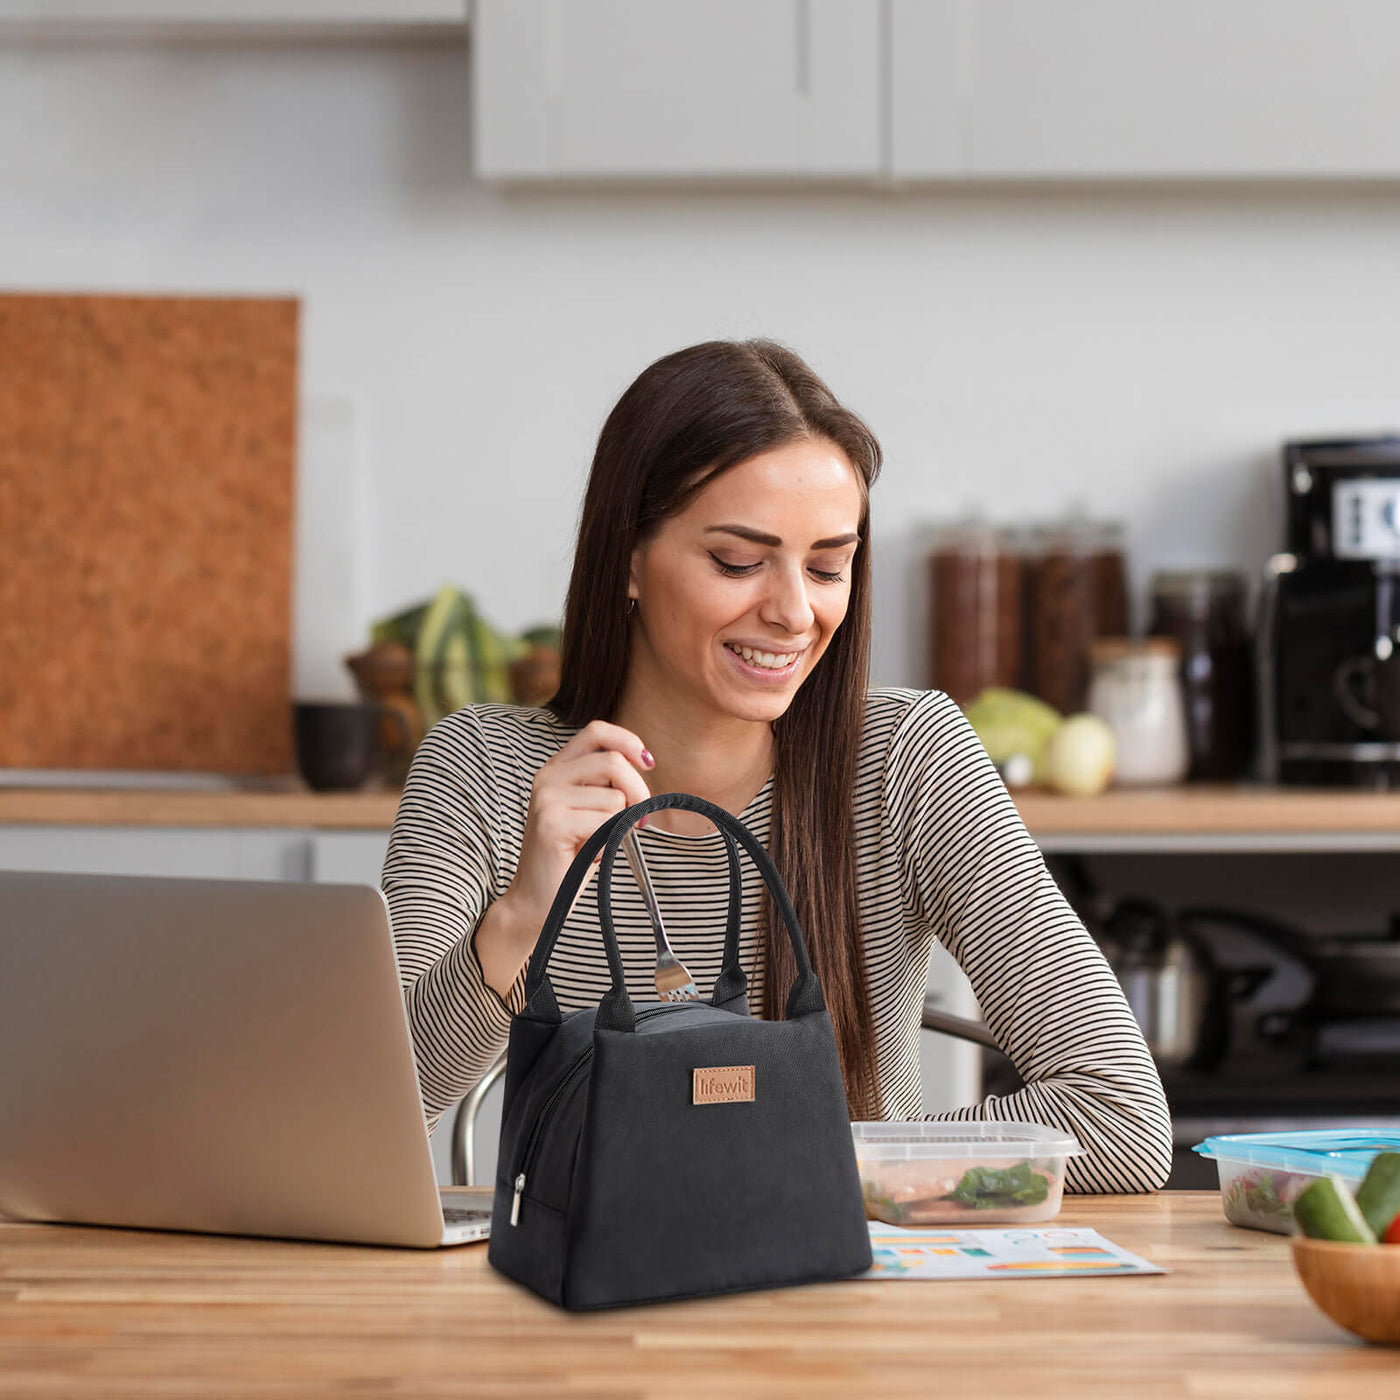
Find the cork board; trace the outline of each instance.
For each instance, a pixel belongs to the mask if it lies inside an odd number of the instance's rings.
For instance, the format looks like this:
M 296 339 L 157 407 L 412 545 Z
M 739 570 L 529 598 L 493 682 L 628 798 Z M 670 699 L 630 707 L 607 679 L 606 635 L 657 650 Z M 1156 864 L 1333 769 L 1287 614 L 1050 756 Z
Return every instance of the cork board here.
M 292 768 L 289 710 L 298 303 L 294 299 L 0 295 L 0 767 L 202 771 L 233 774 L 283 774 Z

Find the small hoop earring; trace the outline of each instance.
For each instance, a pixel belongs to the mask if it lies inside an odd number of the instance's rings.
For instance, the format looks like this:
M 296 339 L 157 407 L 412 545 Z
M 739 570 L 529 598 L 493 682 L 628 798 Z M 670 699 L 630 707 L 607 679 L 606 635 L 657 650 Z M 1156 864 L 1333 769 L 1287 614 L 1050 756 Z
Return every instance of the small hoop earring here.
M 637 603 L 637 599 L 634 597 L 629 597 L 626 615 L 629 617 L 636 611 Z

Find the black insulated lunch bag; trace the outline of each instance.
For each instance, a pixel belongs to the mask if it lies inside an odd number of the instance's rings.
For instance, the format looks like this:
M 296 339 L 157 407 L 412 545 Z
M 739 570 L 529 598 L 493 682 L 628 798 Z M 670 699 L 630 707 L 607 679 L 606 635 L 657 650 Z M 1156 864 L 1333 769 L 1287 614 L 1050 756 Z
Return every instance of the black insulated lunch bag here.
M 489 1258 L 491 1265 L 563 1308 L 589 1309 L 847 1277 L 871 1267 L 871 1252 L 834 1032 L 791 902 L 766 851 L 744 826 L 723 809 L 688 793 L 669 793 L 635 804 L 603 824 L 583 846 L 562 883 L 530 960 L 524 1009 L 511 1020 Z M 629 997 L 611 912 L 610 881 L 619 844 L 637 818 L 668 807 L 701 813 L 712 821 L 726 839 L 730 884 L 722 970 L 709 1001 L 633 1003 Z M 782 1021 L 751 1018 L 738 954 L 742 883 L 736 841 L 749 854 L 773 895 L 789 936 L 798 969 Z M 597 1007 L 561 1015 L 546 969 L 561 927 L 599 849 L 598 910 L 613 985 Z

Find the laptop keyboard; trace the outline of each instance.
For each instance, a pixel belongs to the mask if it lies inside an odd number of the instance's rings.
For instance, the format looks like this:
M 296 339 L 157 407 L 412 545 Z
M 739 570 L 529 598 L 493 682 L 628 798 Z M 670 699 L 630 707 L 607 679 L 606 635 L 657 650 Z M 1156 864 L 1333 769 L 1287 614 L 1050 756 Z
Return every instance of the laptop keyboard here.
M 491 1218 L 491 1211 L 478 1208 L 467 1208 L 445 1205 L 443 1209 L 444 1222 L 449 1225 L 489 1223 Z

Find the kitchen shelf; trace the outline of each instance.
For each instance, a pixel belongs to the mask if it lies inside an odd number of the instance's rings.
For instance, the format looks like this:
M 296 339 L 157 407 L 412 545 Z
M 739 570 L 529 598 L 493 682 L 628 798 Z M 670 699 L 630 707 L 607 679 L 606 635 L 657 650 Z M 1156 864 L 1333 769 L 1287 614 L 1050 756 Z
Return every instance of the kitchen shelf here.
M 1039 791 L 1019 791 L 1014 798 L 1029 830 L 1047 852 L 1384 851 L 1400 850 L 1400 793 L 1195 785 L 1161 790 L 1115 790 L 1094 798 L 1066 798 Z M 153 827 L 309 828 L 327 830 L 386 830 L 393 825 L 400 793 L 392 788 L 352 793 L 314 793 L 290 778 L 284 790 L 161 790 L 157 789 L 0 787 L 0 824 Z
M 1038 791 L 1017 792 L 1014 799 L 1028 828 L 1046 852 L 1147 852 L 1170 853 L 1376 851 L 1400 851 L 1400 793 L 1320 789 L 1285 789 L 1261 786 L 1189 785 L 1165 789 L 1113 790 L 1095 798 L 1069 798 Z

